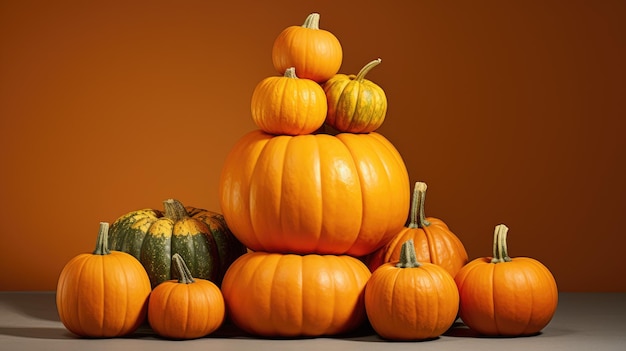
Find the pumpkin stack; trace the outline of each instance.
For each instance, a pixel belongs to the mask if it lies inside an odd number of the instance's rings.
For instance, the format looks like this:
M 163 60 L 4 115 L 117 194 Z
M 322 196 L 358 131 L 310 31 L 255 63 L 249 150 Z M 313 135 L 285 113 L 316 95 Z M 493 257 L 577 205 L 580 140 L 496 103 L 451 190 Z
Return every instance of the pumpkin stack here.
M 236 260 L 225 273 L 222 289 L 230 318 L 234 324 L 253 335 L 275 337 L 336 335 L 353 330 L 365 322 L 364 288 L 372 273 L 358 258 L 370 254 L 384 245 L 403 228 L 408 214 L 410 199 L 409 177 L 403 160 L 393 144 L 376 131 L 385 117 L 387 102 L 382 90 L 363 76 L 381 60 L 372 61 L 356 77 L 337 74 L 342 62 L 342 47 L 336 35 L 319 28 L 319 13 L 310 14 L 303 25 L 288 27 L 277 36 L 272 51 L 272 59 L 278 75 L 263 79 L 253 90 L 250 115 L 258 128 L 240 138 L 228 155 L 223 167 L 220 182 L 220 205 L 225 219 L 233 233 L 250 251 Z M 324 133 L 325 125 L 332 127 L 337 133 Z

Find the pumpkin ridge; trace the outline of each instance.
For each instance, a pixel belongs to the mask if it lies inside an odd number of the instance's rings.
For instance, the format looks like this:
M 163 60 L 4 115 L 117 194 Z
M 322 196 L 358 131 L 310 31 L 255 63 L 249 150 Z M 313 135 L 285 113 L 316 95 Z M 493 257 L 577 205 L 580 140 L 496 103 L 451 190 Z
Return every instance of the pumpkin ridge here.
M 371 153 L 375 154 L 377 160 L 382 160 L 393 154 L 392 150 L 386 146 L 382 139 L 378 138 L 366 138 L 369 148 Z M 389 238 L 397 232 L 400 228 L 391 228 L 392 219 L 385 216 L 385 221 L 386 235 L 380 238 L 377 247 L 381 247 L 380 242 L 387 242 Z M 396 181 L 390 171 L 389 165 L 385 163 L 383 168 L 384 172 L 384 177 L 380 177 L 386 181 L 386 183 L 391 184 Z M 387 208 L 392 208 L 396 206 L 395 204 L 391 204 L 387 196 L 383 197 L 389 202 Z M 358 137 L 362 138 L 368 136 L 368 134 L 357 134 Z M 385 150 L 383 155 L 383 150 Z
M 79 287 L 81 286 L 80 282 L 83 275 L 83 271 L 88 262 L 87 263 L 88 255 L 80 255 L 76 261 L 80 263 L 80 265 L 78 268 L 74 268 L 75 262 L 70 261 L 68 264 L 72 264 L 73 270 L 69 272 L 68 276 L 77 276 L 78 278 L 73 289 L 72 294 L 78 294 Z M 83 320 L 81 320 L 81 312 L 83 309 L 81 308 L 80 299 L 75 299 L 76 306 L 75 306 L 69 310 L 73 311 L 77 311 L 75 315 L 70 313 L 74 317 L 69 320 L 77 320 L 79 330 L 70 330 L 80 335 L 85 334 L 85 330 L 83 327 Z M 72 323 L 74 324 L 72 329 L 77 328 L 76 323 Z
M 115 335 L 119 333 L 123 330 L 128 327 L 129 319 L 125 317 L 123 323 L 117 324 L 118 328 L 115 332 Z M 105 305 L 106 302 L 104 298 L 104 293 L 102 302 L 101 300 L 101 305 L 103 309 L 101 325 L 105 325 L 107 319 Z M 121 269 L 123 275 L 123 279 L 124 283 L 129 284 L 133 284 L 136 283 L 131 281 L 133 280 L 128 279 L 128 273 L 125 269 Z M 123 264 L 119 255 L 114 255 L 110 255 L 111 259 L 116 261 L 116 265 L 123 267 Z M 130 290 L 129 292 L 127 289 L 125 297 L 125 310 L 128 315 L 129 310 L 128 306 Z M 106 273 L 102 275 L 104 276 Z M 104 265 L 103 268 L 104 271 Z M 104 287 L 104 281 L 103 284 Z
M 535 267 L 535 272 L 537 272 L 544 277 L 545 281 L 554 281 L 554 278 L 548 269 L 540 262 L 536 260 L 531 258 L 527 258 L 529 264 Z M 533 308 L 531 312 L 531 316 L 530 321 L 535 320 L 534 316 L 539 312 L 542 312 L 538 308 L 538 303 L 536 303 L 536 299 L 533 297 L 532 304 Z M 558 304 L 558 297 L 556 284 L 550 287 L 551 293 L 551 298 L 554 302 L 554 305 Z M 533 327 L 529 322 L 525 330 L 524 329 L 524 334 L 528 334 L 530 332 L 529 329 Z M 544 321 L 547 325 L 552 318 L 551 316 Z M 524 272 L 528 279 L 529 272 L 526 269 Z M 532 292 L 535 292 L 534 288 Z M 532 295 L 534 297 L 537 295 Z
M 492 262 L 488 266 L 491 273 L 491 278 L 490 291 L 489 295 L 492 299 L 491 303 L 492 307 L 491 315 L 493 315 L 493 327 L 499 335 L 501 332 L 499 324 L 499 320 L 497 307 L 496 302 L 496 292 L 497 286 L 495 279 L 496 273 L 495 271 L 502 265 L 497 265 Z
M 350 154 L 354 164 L 357 177 L 355 177 L 359 184 L 358 186 L 361 190 L 361 220 L 359 226 L 359 233 L 360 233 L 364 225 L 365 216 L 363 215 L 366 210 L 366 205 L 365 201 L 366 195 L 362 184 L 364 183 L 362 173 L 358 165 L 357 159 L 359 160 L 353 148 L 348 145 L 348 143 L 340 136 L 349 136 L 353 134 L 340 133 L 342 134 L 337 135 L 338 140 L 339 140 Z M 348 247 L 352 248 L 356 244 L 359 239 L 360 235 L 356 235 Z
M 524 322 L 524 327 L 521 332 L 524 333 L 528 327 L 532 325 L 533 316 L 536 312 L 535 304 L 536 296 L 536 289 L 530 289 L 526 293 L 530 295 L 529 299 L 531 303 L 531 308 L 526 315 Z M 524 276 L 526 284 L 532 284 L 533 279 L 529 276 L 530 272 L 526 269 L 525 269 L 522 276 Z M 516 315 L 519 313 L 516 311 Z
M 268 306 L 273 306 L 276 299 L 275 292 L 279 285 L 274 283 L 278 271 L 284 263 L 286 257 L 291 255 L 289 254 L 283 255 L 275 256 L 277 259 L 274 266 L 272 268 L 272 272 L 273 273 L 269 274 L 271 280 L 266 283 L 270 288 L 268 294 L 269 299 Z M 278 332 L 277 324 L 280 324 L 273 317 L 278 315 L 268 310 L 269 314 L 269 319 L 271 328 L 271 334 L 275 336 Z
M 322 171 L 322 167 L 316 167 L 316 174 L 317 182 L 319 185 L 320 202 L 319 203 L 320 208 L 319 209 L 320 216 L 319 220 L 320 226 L 316 233 L 315 241 L 317 242 L 313 251 L 315 252 L 319 250 L 323 240 L 320 240 L 327 232 L 322 223 L 325 223 L 324 210 L 324 202 L 325 184 L 323 180 Z M 319 138 L 315 137 L 311 140 L 315 140 L 315 150 L 320 164 L 326 162 L 322 158 L 322 153 L 320 149 L 320 142 Z

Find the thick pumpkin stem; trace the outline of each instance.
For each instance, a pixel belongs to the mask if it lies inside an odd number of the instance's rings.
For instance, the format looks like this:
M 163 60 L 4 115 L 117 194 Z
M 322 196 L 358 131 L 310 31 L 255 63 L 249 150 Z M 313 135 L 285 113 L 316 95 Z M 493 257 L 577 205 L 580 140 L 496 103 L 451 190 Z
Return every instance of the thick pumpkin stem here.
M 506 241 L 508 231 L 508 227 L 504 224 L 496 225 L 494 232 L 493 255 L 491 263 L 511 262 L 511 259 L 508 254 L 507 242 Z
M 409 239 L 402 244 L 400 255 L 400 259 L 396 266 L 396 267 L 401 268 L 414 268 L 422 266 L 417 260 L 415 248 L 413 239 Z
M 409 222 L 407 226 L 409 228 L 415 229 L 416 228 L 422 228 L 430 225 L 430 222 L 426 219 L 425 214 L 425 205 L 424 207 L 427 185 L 423 182 L 416 182 L 413 193 L 412 202 L 410 210 L 410 215 Z
M 304 28 L 319 30 L 319 23 L 320 17 L 319 13 L 312 13 L 307 16 L 302 26 Z
M 109 222 L 100 222 L 99 231 L 96 245 L 95 249 L 93 253 L 95 255 L 107 255 L 111 253 L 108 247 L 108 240 Z
M 179 277 L 178 282 L 180 283 L 187 284 L 194 283 L 195 281 L 191 273 L 183 259 L 177 252 L 172 257 L 172 262 L 174 265 Z
M 177 200 L 173 199 L 169 199 L 164 201 L 165 213 L 165 217 L 169 218 L 174 221 L 179 221 L 184 218 L 188 217 L 188 214 L 183 204 Z
M 293 78 L 297 79 L 298 78 L 295 71 L 295 67 L 290 67 L 285 70 L 284 77 L 289 78 Z
M 362 81 L 370 70 L 376 66 L 381 63 L 382 60 L 379 58 L 377 59 L 372 61 L 367 64 L 361 69 L 357 75 L 356 74 L 355 80 L 360 81 Z

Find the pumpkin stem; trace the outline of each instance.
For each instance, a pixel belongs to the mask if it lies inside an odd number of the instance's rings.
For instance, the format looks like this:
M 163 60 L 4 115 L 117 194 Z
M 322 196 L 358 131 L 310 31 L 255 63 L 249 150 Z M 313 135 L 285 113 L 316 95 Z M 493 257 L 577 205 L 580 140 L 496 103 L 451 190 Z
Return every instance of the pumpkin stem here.
M 500 224 L 495 227 L 494 234 L 493 255 L 491 263 L 511 262 L 511 259 L 508 254 L 507 242 L 506 241 L 508 231 L 508 227 L 504 224 Z
M 295 71 L 295 67 L 290 67 L 285 70 L 284 77 L 289 78 L 293 78 L 297 79 L 298 78 Z
M 178 283 L 187 284 L 194 283 L 195 281 L 183 258 L 176 252 L 172 257 L 172 262 L 179 276 Z
M 402 244 L 400 255 L 400 259 L 396 266 L 396 267 L 401 268 L 416 268 L 422 266 L 417 260 L 415 248 L 413 239 L 409 239 Z
M 107 255 L 111 253 L 108 247 L 108 240 L 109 222 L 100 222 L 99 231 L 95 250 L 93 252 L 94 255 Z
M 426 219 L 425 214 L 425 200 L 427 185 L 423 182 L 416 182 L 414 188 L 412 202 L 410 210 L 410 215 L 409 222 L 407 226 L 409 228 L 415 229 L 416 228 L 423 228 L 430 225 L 430 222 Z
M 177 200 L 173 199 L 169 199 L 164 201 L 165 213 L 165 217 L 166 217 L 174 221 L 179 221 L 184 218 L 188 217 L 188 214 L 183 204 Z
M 366 74 L 373 68 L 379 64 L 383 61 L 379 58 L 370 62 L 363 67 L 356 76 L 355 79 L 356 80 L 360 82 L 364 79 Z
M 302 26 L 304 28 L 319 30 L 319 23 L 320 17 L 319 13 L 312 13 L 307 16 Z

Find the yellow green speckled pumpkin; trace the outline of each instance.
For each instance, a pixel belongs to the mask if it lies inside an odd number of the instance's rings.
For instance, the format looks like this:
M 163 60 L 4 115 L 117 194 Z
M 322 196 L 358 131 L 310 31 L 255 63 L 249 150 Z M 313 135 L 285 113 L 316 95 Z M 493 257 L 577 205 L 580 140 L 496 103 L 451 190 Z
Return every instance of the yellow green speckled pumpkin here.
M 221 214 L 192 207 L 184 207 L 178 200 L 171 199 L 164 201 L 165 211 L 150 209 L 137 210 L 126 214 L 117 219 L 111 226 L 109 234 L 109 247 L 114 250 L 130 253 L 140 261 L 146 270 L 153 287 L 164 281 L 177 278 L 171 264 L 173 255 L 177 253 L 184 259 L 194 277 L 209 280 L 219 285 L 226 270 L 235 259 L 246 252 L 246 248 L 232 234 Z

